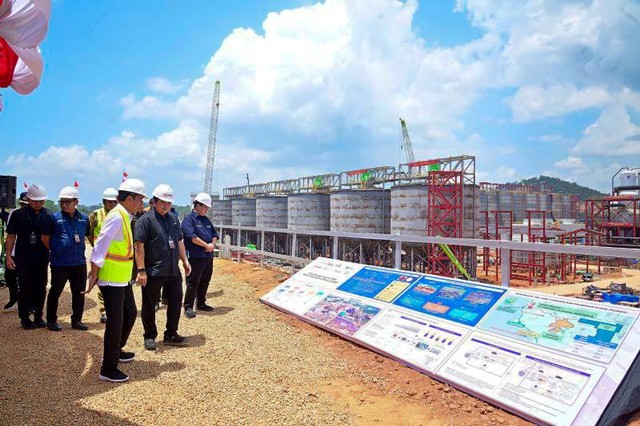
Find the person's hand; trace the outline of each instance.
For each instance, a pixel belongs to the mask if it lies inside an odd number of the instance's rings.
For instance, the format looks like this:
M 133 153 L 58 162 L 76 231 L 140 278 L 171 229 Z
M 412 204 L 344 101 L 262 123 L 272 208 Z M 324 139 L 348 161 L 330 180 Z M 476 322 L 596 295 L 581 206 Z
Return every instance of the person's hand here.
M 205 248 L 206 252 L 212 252 L 214 250 L 214 246 L 213 243 L 208 243 Z
M 97 283 L 98 279 L 97 274 L 95 276 L 90 273 L 89 273 L 87 281 L 87 283 L 86 290 L 81 294 L 86 294 L 90 293 L 93 288 Z
M 136 280 L 140 285 L 144 287 L 146 285 L 147 281 L 147 275 L 145 271 L 141 271 L 137 273 Z
M 191 271 L 191 266 L 189 262 L 187 261 L 183 261 L 183 266 L 185 271 L 185 275 L 187 276 L 190 275 Z
M 14 262 L 13 258 L 9 255 L 7 255 L 6 260 L 6 265 L 7 269 L 11 269 L 12 270 L 16 268 L 15 262 Z

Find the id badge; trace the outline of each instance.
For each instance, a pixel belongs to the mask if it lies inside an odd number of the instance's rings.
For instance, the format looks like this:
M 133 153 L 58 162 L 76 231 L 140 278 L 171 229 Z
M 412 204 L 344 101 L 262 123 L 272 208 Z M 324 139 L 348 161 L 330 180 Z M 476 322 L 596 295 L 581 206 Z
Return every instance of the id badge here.
M 75 233 L 74 235 L 74 239 L 75 243 L 79 243 L 81 242 L 80 237 L 78 233 Z
M 169 239 L 169 247 L 170 249 L 174 249 L 175 248 L 175 244 L 173 240 L 171 239 Z
M 29 239 L 29 243 L 33 245 L 35 245 L 37 242 L 37 240 L 35 232 L 32 232 L 30 235 Z

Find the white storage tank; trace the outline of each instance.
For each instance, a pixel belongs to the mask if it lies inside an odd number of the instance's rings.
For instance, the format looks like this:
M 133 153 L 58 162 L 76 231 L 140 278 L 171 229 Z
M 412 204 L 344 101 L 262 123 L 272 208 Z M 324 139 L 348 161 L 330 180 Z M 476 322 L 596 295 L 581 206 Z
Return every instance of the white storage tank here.
M 256 199 L 256 226 L 263 228 L 279 228 L 286 229 L 288 225 L 288 206 L 287 197 L 277 196 L 270 196 L 268 197 L 260 197 Z
M 330 227 L 330 198 L 329 194 L 319 193 L 306 193 L 302 194 L 292 194 L 287 197 L 287 221 L 288 229 L 293 230 L 318 231 L 328 231 Z
M 414 185 L 399 185 L 391 188 L 391 220 L 390 222 L 391 234 L 418 236 L 427 236 L 428 202 L 428 186 L 416 184 Z
M 389 233 L 390 229 L 390 191 L 386 190 L 372 189 L 374 190 L 343 190 L 330 193 L 331 214 L 330 223 L 330 230 L 337 232 L 372 233 Z

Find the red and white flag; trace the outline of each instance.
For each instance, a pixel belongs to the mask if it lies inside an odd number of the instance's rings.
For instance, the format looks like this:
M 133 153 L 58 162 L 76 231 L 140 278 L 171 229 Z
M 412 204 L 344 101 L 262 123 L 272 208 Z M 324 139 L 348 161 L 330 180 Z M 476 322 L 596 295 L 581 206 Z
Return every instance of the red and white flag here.
M 79 188 L 79 184 L 77 180 L 75 181 L 74 182 L 74 188 Z
M 24 180 L 23 182 L 23 186 L 26 191 L 28 189 L 28 185 Z
M 123 183 L 126 179 L 127 181 L 128 175 L 123 169 L 122 178 Z

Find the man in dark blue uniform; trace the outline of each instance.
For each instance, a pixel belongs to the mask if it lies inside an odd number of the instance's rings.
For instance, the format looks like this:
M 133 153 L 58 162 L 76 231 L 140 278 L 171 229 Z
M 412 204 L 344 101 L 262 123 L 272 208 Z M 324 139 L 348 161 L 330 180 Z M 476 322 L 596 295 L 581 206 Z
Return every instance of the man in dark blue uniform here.
M 205 193 L 198 193 L 194 200 L 193 211 L 182 221 L 182 227 L 187 255 L 192 268 L 191 274 L 187 276 L 186 282 L 187 286 L 184 302 L 185 317 L 190 318 L 195 318 L 194 303 L 195 299 L 197 309 L 201 311 L 213 311 L 214 308 L 206 304 L 206 295 L 213 271 L 213 254 L 218 235 L 215 229 L 206 214 L 211 205 L 211 197 Z
M 73 329 L 85 331 L 89 329 L 82 321 L 85 299 L 83 292 L 87 278 L 87 270 L 85 252 L 85 238 L 89 235 L 90 229 L 88 216 L 77 210 L 78 200 L 78 192 L 76 188 L 69 186 L 62 188 L 59 194 L 59 203 L 61 210 L 50 215 L 46 228 L 43 232 L 43 241 L 50 251 L 51 273 L 51 286 L 47 300 L 47 312 L 46 316 L 47 328 L 51 331 L 61 331 L 62 327 L 57 321 L 57 310 L 60 296 L 67 281 L 69 281 L 72 295 L 72 306 L 71 325 Z

